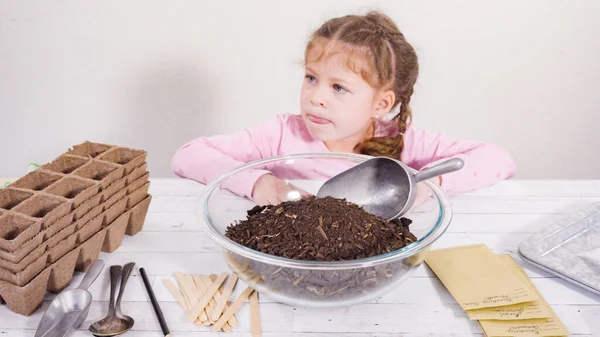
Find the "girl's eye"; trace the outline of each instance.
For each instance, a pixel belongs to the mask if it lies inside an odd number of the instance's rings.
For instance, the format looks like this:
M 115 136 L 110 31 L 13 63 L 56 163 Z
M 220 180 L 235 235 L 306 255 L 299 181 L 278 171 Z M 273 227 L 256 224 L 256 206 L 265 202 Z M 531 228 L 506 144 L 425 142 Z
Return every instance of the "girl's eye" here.
M 305 78 L 309 81 L 307 82 L 312 83 L 316 82 L 316 78 L 314 76 L 310 75 L 305 75 Z
M 347 92 L 347 90 L 345 88 L 338 84 L 334 84 L 333 87 L 334 90 L 341 93 Z

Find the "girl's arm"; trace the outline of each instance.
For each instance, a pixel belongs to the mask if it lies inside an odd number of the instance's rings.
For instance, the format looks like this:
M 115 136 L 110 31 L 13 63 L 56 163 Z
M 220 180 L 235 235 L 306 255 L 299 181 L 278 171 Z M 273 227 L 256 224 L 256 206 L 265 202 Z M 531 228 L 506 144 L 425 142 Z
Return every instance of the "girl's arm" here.
M 282 137 L 285 121 L 285 117 L 281 115 L 273 119 L 242 131 L 226 135 L 218 135 L 210 137 L 201 137 L 190 141 L 177 150 L 172 160 L 171 166 L 174 173 L 180 177 L 194 180 L 204 184 L 218 177 L 222 174 L 248 162 L 278 155 L 277 154 Z M 251 199 L 254 184 L 259 177 L 270 172 L 264 169 L 247 170 L 244 174 L 238 173 L 228 179 L 223 186 L 238 195 Z
M 441 185 L 448 194 L 452 194 L 474 190 L 493 185 L 499 181 L 513 177 L 515 172 L 515 163 L 509 153 L 496 145 L 486 143 L 461 140 L 455 140 L 441 133 L 429 132 L 412 125 L 405 132 L 405 147 L 402 153 L 402 160 L 408 165 L 419 171 L 453 157 L 461 158 L 464 162 L 464 167 L 458 171 L 441 176 Z

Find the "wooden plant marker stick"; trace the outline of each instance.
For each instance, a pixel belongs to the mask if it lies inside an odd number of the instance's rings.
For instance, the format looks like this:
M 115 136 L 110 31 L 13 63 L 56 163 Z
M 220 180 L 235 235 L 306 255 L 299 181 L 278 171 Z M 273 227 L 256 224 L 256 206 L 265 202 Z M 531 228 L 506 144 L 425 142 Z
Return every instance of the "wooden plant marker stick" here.
M 204 321 L 199 318 L 198 318 L 194 321 L 194 325 L 195 324 L 200 327 L 207 326 L 205 325 L 206 321 Z
M 190 309 L 196 303 L 198 299 L 197 294 L 195 288 L 195 286 L 189 284 L 188 280 L 185 274 L 181 273 L 176 273 L 176 277 L 181 287 L 182 291 L 182 292 L 188 301 L 190 305 Z
M 260 335 L 260 318 L 259 305 L 258 292 L 254 291 L 250 296 L 250 307 L 251 313 L 250 311 L 251 321 L 251 328 L 252 336 L 255 337 L 259 337 Z
M 192 323 L 199 316 L 206 306 L 210 301 L 221 285 L 225 280 L 228 274 L 224 272 L 219 275 L 219 276 L 215 282 L 211 286 L 203 295 L 199 303 L 196 304 L 188 316 L 189 319 Z
M 213 296 L 213 297 L 209 302 L 209 306 L 211 309 L 211 316 L 217 304 L 215 300 L 215 297 L 220 293 L 220 289 L 218 289 Z M 211 280 L 209 276 L 203 276 L 202 275 L 201 280 L 204 284 L 206 288 L 208 288 L 212 285 L 213 281 Z M 219 319 L 212 319 L 209 315 L 209 318 L 213 324 Z M 225 325 L 228 326 L 228 324 Z
M 224 327 L 224 331 L 226 331 L 225 328 L 228 325 L 233 328 L 235 328 L 239 326 L 239 324 L 235 315 L 235 314 L 228 319 L 227 323 Z M 227 310 L 229 307 L 230 302 L 228 301 L 224 308 L 224 310 Z M 222 293 L 222 289 L 219 289 L 219 294 L 221 294 Z
M 194 274 L 192 275 L 193 281 L 194 283 L 198 293 L 199 293 L 199 297 L 200 297 L 204 294 L 205 288 L 203 292 L 203 287 L 198 283 L 197 278 L 198 275 Z
M 239 323 L 238 322 L 235 314 L 233 314 L 228 320 L 229 325 L 233 328 L 234 328 L 238 327 Z M 217 279 L 217 275 L 211 273 L 210 278 L 213 282 Z M 229 307 L 230 302 L 227 300 L 225 305 L 224 310 L 227 310 Z M 219 289 L 219 294 L 222 294 L 222 289 Z M 233 272 L 232 275 L 234 275 Z
M 207 288 L 210 287 L 213 282 L 210 278 L 209 276 L 201 276 L 201 280 Z M 209 303 L 209 307 L 211 307 L 211 314 L 214 310 L 214 307 L 216 307 L 216 302 L 214 298 L 220 293 L 220 289 L 219 288 Z M 226 332 L 230 332 L 233 330 L 232 329 L 229 323 L 227 323 L 223 325 L 222 330 Z M 215 322 L 219 319 L 213 320 L 211 318 L 211 322 Z
M 213 322 L 209 321 L 209 317 L 207 311 L 203 310 L 200 316 L 199 320 L 201 325 L 206 326 L 210 326 Z M 205 290 L 206 289 L 201 288 L 199 284 L 196 281 L 194 275 L 190 275 L 191 281 L 194 285 L 198 294 L 198 300 L 202 296 Z
M 203 311 L 199 317 L 198 316 L 194 322 L 197 326 L 207 326 L 213 324 L 209 322 L 208 321 L 208 316 L 205 315 L 207 314 Z M 190 311 L 191 313 L 191 308 Z M 189 316 L 189 313 L 188 314 Z
M 194 285 L 194 281 L 192 275 L 188 274 L 184 274 L 185 280 L 193 295 L 198 300 L 200 297 L 200 293 L 195 284 Z
M 203 310 L 199 318 L 200 324 L 200 325 L 204 326 L 208 326 L 212 324 L 212 322 L 209 322 L 209 317 L 206 311 L 207 310 Z M 198 299 L 200 299 L 203 294 L 203 292 L 199 285 L 196 282 L 193 276 L 194 275 L 189 275 L 191 279 L 191 281 L 194 285 L 198 294 Z
M 239 308 L 248 297 L 254 290 L 248 286 L 223 314 L 219 320 L 214 324 L 212 330 L 215 332 L 219 331 L 231 315 L 233 315 Z
M 179 285 L 180 289 L 183 289 L 183 284 L 182 286 L 181 280 L 185 277 L 183 276 L 184 274 L 180 272 L 175 272 L 175 277 Z
M 199 299 L 200 299 L 200 295 L 196 288 L 194 281 L 191 275 L 181 274 L 179 276 L 181 285 L 183 285 L 184 293 L 187 296 L 190 303 L 190 310 L 197 304 Z M 207 314 L 203 311 L 199 316 L 200 320 L 203 324 L 207 326 L 211 324 L 205 324 L 208 322 L 208 318 Z M 188 313 L 189 316 L 189 310 Z
M 175 275 L 178 282 L 182 291 L 183 297 L 186 303 L 187 309 L 185 314 L 189 314 L 193 308 L 192 300 L 194 299 L 190 297 L 189 298 L 191 291 L 186 277 L 184 273 L 176 272 Z M 208 320 L 205 312 L 203 312 L 201 316 L 193 322 L 198 326 L 204 326 L 204 322 Z M 193 303 L 197 303 L 195 300 Z
M 182 293 L 186 302 L 186 304 L 190 311 L 193 306 L 190 302 L 190 299 L 188 298 L 184 288 L 184 284 L 185 282 L 184 277 L 183 275 L 185 274 L 178 272 L 176 272 L 175 275 Z
M 216 297 L 217 299 L 216 308 L 214 309 L 211 317 L 213 321 L 217 321 L 221 315 L 234 288 L 236 284 L 238 279 L 236 275 L 232 274 L 225 285 L 223 290 L 221 294 Z
M 211 282 L 207 285 L 204 281 L 204 277 L 209 278 L 207 276 L 193 275 L 195 283 L 197 284 L 202 293 L 205 293 L 210 286 Z M 215 305 L 214 301 L 211 297 L 211 299 L 205 309 L 206 315 L 207 313 L 208 321 L 213 325 L 216 320 L 211 319 L 211 315 L 214 309 L 213 309 Z
M 184 297 L 183 296 L 172 281 L 168 279 L 163 279 L 163 283 L 164 285 L 186 313 L 191 309 L 188 307 Z
M 208 289 L 212 283 L 212 281 L 209 276 L 203 276 L 202 275 L 201 280 Z M 223 327 L 223 331 L 227 332 L 231 332 L 233 330 L 232 329 L 229 323 L 226 323 Z M 217 304 L 213 297 L 209 303 L 209 305 L 213 311 Z M 215 294 L 216 297 L 220 292 L 220 288 Z M 218 319 L 214 320 L 211 320 L 214 324 Z
M 191 289 L 192 288 L 195 295 L 198 300 L 200 299 L 203 293 L 202 289 L 197 285 L 192 274 L 186 274 L 186 281 L 189 285 Z M 201 313 L 200 318 L 200 320 L 204 326 L 209 326 L 214 323 L 209 319 L 209 313 L 206 309 Z

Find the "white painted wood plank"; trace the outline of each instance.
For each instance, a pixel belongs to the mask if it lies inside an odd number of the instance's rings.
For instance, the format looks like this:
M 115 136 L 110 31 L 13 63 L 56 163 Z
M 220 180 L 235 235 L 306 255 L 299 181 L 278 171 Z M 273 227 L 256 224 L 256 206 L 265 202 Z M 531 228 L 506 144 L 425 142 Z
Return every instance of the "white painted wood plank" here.
M 543 198 L 453 198 L 451 202 L 454 213 L 461 214 L 562 214 L 568 214 L 590 205 L 590 204 L 600 202 L 600 198 L 587 198 L 589 199 L 575 198 L 568 199 L 560 198 L 551 199 Z M 196 196 L 159 196 L 154 196 L 149 210 L 150 213 L 195 213 L 199 200 Z M 225 208 L 229 208 L 240 211 L 245 211 L 247 208 L 236 209 L 234 205 L 235 199 L 228 200 Z
M 376 301 L 378 303 L 401 304 L 428 304 L 437 305 L 456 304 L 455 300 L 444 286 L 438 278 L 409 278 L 401 284 L 395 289 L 386 294 Z M 569 284 L 565 284 L 561 279 L 553 279 L 537 278 L 531 280 L 547 301 L 552 305 L 570 304 L 579 305 L 596 305 L 600 306 L 600 296 L 587 292 Z
M 464 233 L 535 233 L 557 221 L 561 220 L 568 215 L 562 214 L 455 214 L 447 232 Z M 146 232 L 151 231 L 159 231 L 180 232 L 203 231 L 203 226 L 193 213 L 148 213 L 143 230 Z
M 265 331 L 285 333 L 300 332 L 308 333 L 327 332 L 347 332 L 352 333 L 373 332 L 427 334 L 437 333 L 453 334 L 479 334 L 481 330 L 476 322 L 470 321 L 462 309 L 457 305 L 434 306 L 430 305 L 359 304 L 348 308 L 325 309 L 305 308 L 294 308 L 274 303 L 260 303 L 261 313 L 264 313 L 261 323 Z M 573 334 L 586 334 L 591 335 L 592 331 L 587 322 L 589 316 L 598 315 L 599 307 L 569 306 L 562 305 L 553 307 L 561 319 Z M 133 331 L 161 331 L 150 302 L 122 302 L 123 313 L 130 313 L 135 320 Z M 174 302 L 161 302 L 160 305 L 170 330 L 176 334 L 180 332 L 209 332 L 209 327 L 198 327 L 189 322 L 182 309 Z M 45 302 L 41 310 L 31 317 L 15 316 L 3 322 L 3 329 L 35 329 L 49 302 Z M 108 302 L 92 302 L 87 320 L 83 324 L 83 328 L 106 315 Z M 249 304 L 245 302 L 236 314 L 239 322 L 236 332 L 250 332 Z M 7 317 L 5 308 L 0 308 L 0 317 Z
M 118 250 L 123 253 L 142 252 L 162 252 L 166 253 L 177 252 L 211 252 L 220 251 L 220 247 L 203 232 L 148 232 L 142 231 L 132 237 L 125 237 L 121 246 Z
M 248 332 L 230 332 L 226 334 L 219 333 L 215 333 L 211 331 L 183 332 L 178 330 L 177 337 L 216 336 L 239 337 L 249 337 Z M 327 336 L 336 337 L 397 337 L 397 334 L 389 333 L 349 333 L 342 332 L 338 333 L 328 333 Z M 262 332 L 260 336 L 267 337 L 321 337 L 322 333 L 310 333 L 294 332 L 290 333 L 272 332 Z M 0 329 L 0 335 L 8 337 L 34 337 L 35 330 L 24 330 Z M 483 333 L 478 334 L 445 334 L 441 335 L 437 334 L 403 334 L 402 337 L 482 337 Z M 126 336 L 129 337 L 163 337 L 163 333 L 156 331 L 129 331 Z M 69 337 L 90 337 L 89 331 L 81 329 L 72 333 Z
M 204 185 L 194 181 L 185 179 L 175 178 L 154 178 L 150 177 L 151 185 L 149 191 L 153 195 L 159 195 L 163 196 L 168 195 L 197 195 L 201 194 L 204 189 Z
M 438 278 L 408 278 L 392 290 L 378 299 L 368 302 L 372 303 L 427 305 L 439 305 L 456 304 L 455 300 L 440 281 Z M 564 304 L 577 305 L 596 305 L 600 307 L 600 296 L 579 288 L 560 279 L 536 278 L 532 280 L 544 298 L 552 305 L 560 305 Z M 157 298 L 162 301 L 174 301 L 172 297 L 162 285 L 161 280 L 167 278 L 173 278 L 166 276 L 156 276 L 154 288 L 157 293 Z M 234 292 L 234 297 L 243 291 L 244 287 L 238 286 Z M 267 295 L 263 295 L 265 302 L 274 302 Z M 108 301 L 108 295 L 106 292 L 101 298 Z M 138 298 L 129 300 L 141 300 Z
M 300 308 L 295 311 L 294 320 L 294 331 L 311 332 L 337 332 L 341 331 L 350 332 L 391 332 L 399 334 L 404 333 L 482 333 L 481 329 L 477 322 L 470 321 L 462 310 L 457 306 L 438 307 L 406 305 L 398 306 L 380 304 L 376 305 L 358 305 L 344 309 L 308 309 Z
M 145 252 L 162 252 L 166 253 L 185 252 L 216 252 L 222 249 L 203 232 L 149 232 L 143 231 L 132 237 L 126 236 L 121 246 L 118 250 L 122 253 Z M 473 244 L 485 244 L 491 249 L 499 253 L 516 252 L 519 243 L 532 235 L 528 233 L 459 233 L 445 232 L 433 245 L 434 249 Z
M 451 200 L 453 211 L 458 214 L 494 214 L 498 213 L 509 214 L 569 214 L 592 204 L 600 201 L 600 199 L 569 199 L 515 198 L 508 198 L 504 199 L 494 198 L 460 198 Z
M 600 336 L 600 312 L 596 310 L 585 310 L 582 312 L 587 325 L 592 332 L 592 336 L 597 337 L 595 336 Z
M 121 264 L 128 262 L 126 256 L 135 261 L 147 261 L 145 265 L 151 264 L 158 267 L 162 270 L 168 265 L 174 270 L 178 268 L 182 270 L 194 268 L 188 272 L 208 273 L 211 269 L 224 264 L 221 253 L 221 249 L 203 232 L 146 232 L 142 231 L 134 237 L 125 237 L 124 242 L 117 252 L 105 256 L 110 259 L 118 257 Z M 508 253 L 516 257 L 519 243 L 528 238 L 532 234 L 522 233 L 517 234 L 503 233 L 452 233 L 446 232 L 438 241 L 434 243 L 432 249 L 436 249 L 473 244 L 486 244 L 494 253 L 504 254 Z M 539 269 L 526 263 L 521 263 L 532 277 L 553 277 Z M 416 275 L 425 276 L 429 273 L 417 271 Z
M 437 249 L 477 244 L 484 244 L 496 253 L 504 254 L 507 253 L 518 253 L 518 244 L 532 235 L 528 233 L 445 233 L 432 245 L 432 249 Z
M 229 337 L 245 337 L 249 336 L 249 332 L 233 332 L 225 334 L 208 331 L 184 332 L 178 331 L 176 337 L 192 337 L 217 336 L 221 335 Z M 323 333 L 319 332 L 315 333 L 289 332 L 284 333 L 276 332 L 262 332 L 260 336 L 267 337 L 321 337 Z M 397 337 L 398 335 L 394 333 L 342 333 L 327 333 L 327 337 Z M 403 334 L 402 337 L 482 337 L 484 333 L 462 334 L 445 333 L 443 334 L 424 334 L 418 333 L 416 334 Z M 0 329 L 0 335 L 8 337 L 33 337 L 36 332 L 32 330 L 24 330 Z M 163 333 L 156 331 L 129 331 L 126 336 L 129 337 L 163 337 Z M 81 329 L 72 333 L 71 337 L 90 337 L 89 331 Z M 591 336 L 589 335 L 578 335 L 576 336 Z
M 480 333 L 481 329 L 477 323 L 468 319 L 460 307 L 456 305 L 450 306 L 436 307 L 413 305 L 405 305 L 401 306 L 377 304 L 378 305 L 366 304 L 351 307 L 343 310 L 329 309 L 296 309 L 294 317 L 294 331 L 317 332 L 338 332 L 342 331 L 353 332 L 394 332 L 398 334 L 407 333 Z M 596 315 L 599 309 L 595 307 L 590 309 L 583 307 L 558 306 L 554 309 L 563 322 L 573 334 L 592 334 L 582 311 L 591 310 Z
M 193 213 L 147 213 L 143 229 L 143 231 L 167 231 L 176 232 L 199 231 L 204 230 L 199 221 Z
M 447 232 L 460 233 L 536 233 L 568 216 L 564 214 L 454 214 L 452 221 Z
M 231 272 L 226 263 L 221 252 L 197 253 L 162 253 L 158 252 L 140 253 L 128 253 L 122 252 L 118 251 L 111 254 L 102 253 L 100 258 L 104 260 L 106 265 L 119 264 L 123 265 L 128 262 L 136 261 L 136 268 L 132 271 L 132 275 L 138 275 L 138 268 L 143 266 L 149 276 L 161 276 L 170 275 L 176 271 L 180 271 L 186 273 L 194 273 L 204 275 L 212 273 L 219 274 L 222 272 Z
M 293 308 L 274 303 L 261 304 L 261 312 L 265 314 L 261 322 L 266 331 L 275 332 L 292 332 L 292 326 L 288 322 L 293 320 Z M 160 331 L 160 326 L 150 302 L 136 302 L 122 301 L 122 312 L 131 316 L 136 321 L 133 330 L 142 331 Z M 176 302 L 161 302 L 160 306 L 171 332 L 184 331 L 210 331 L 210 327 L 198 327 L 190 321 Z M 3 322 L 3 328 L 20 329 L 36 329 L 40 319 L 50 302 L 46 301 L 40 310 L 30 317 L 11 314 L 4 306 L 0 307 L 0 317 L 11 317 Z M 95 302 L 91 304 L 88 316 L 82 326 L 88 326 L 94 322 L 105 317 L 108 310 L 108 302 Z M 239 323 L 235 331 L 250 331 L 249 310 L 247 301 L 236 313 Z
M 532 281 L 536 287 L 544 297 L 551 305 L 568 304 L 577 304 L 580 302 L 585 305 L 600 306 L 600 295 L 596 294 L 572 284 L 569 282 L 561 278 L 547 279 L 549 278 L 540 278 L 536 279 L 532 279 Z
M 566 197 L 585 197 L 600 198 L 600 180 L 514 180 L 502 181 L 492 186 L 474 191 L 459 194 L 455 197 Z M 193 181 L 177 178 L 151 178 L 152 183 L 150 190 L 153 195 L 198 195 L 202 192 L 204 185 Z
M 465 196 L 488 197 L 589 197 L 596 198 L 600 197 L 600 180 L 509 180 L 500 182 L 490 187 L 462 194 Z
M 151 202 L 150 207 L 148 212 L 151 213 L 159 212 L 164 213 L 194 213 L 198 200 L 198 196 L 178 196 L 153 195 L 153 198 Z
M 190 273 L 204 274 L 227 272 L 231 272 L 227 266 L 221 252 L 189 253 L 159 253 L 155 252 L 143 253 L 125 253 L 117 251 L 111 254 L 102 254 L 101 257 L 106 263 L 106 265 L 117 264 L 123 265 L 128 262 L 135 261 L 138 267 L 145 267 L 148 274 L 152 276 L 158 276 L 169 275 L 175 271 L 180 271 Z M 531 278 L 554 278 L 556 277 L 528 264 L 515 257 L 517 263 L 524 267 L 526 271 Z M 431 270 L 423 265 L 416 269 L 411 276 L 416 278 L 423 277 L 430 278 L 435 276 Z M 137 269 L 134 269 L 133 275 L 137 275 Z
M 436 305 L 455 304 L 456 302 L 441 282 L 434 276 L 432 277 L 411 277 L 407 279 L 385 295 L 370 303 Z M 554 278 L 532 278 L 533 282 L 548 302 L 553 305 L 565 304 L 582 305 L 595 305 L 600 306 L 600 296 L 579 288 L 561 279 Z M 203 275 L 216 274 L 223 272 L 231 272 L 221 260 L 211 268 L 201 264 L 196 268 L 173 268 L 158 265 L 162 263 L 144 265 L 138 262 L 137 267 L 143 266 L 147 271 L 156 296 L 159 301 L 176 302 L 162 283 L 162 279 L 171 279 L 177 284 L 173 278 L 174 272 L 179 271 L 190 274 L 195 273 Z M 148 301 L 147 295 L 137 268 L 135 268 L 127 286 L 127 290 L 124 296 L 124 301 Z M 95 301 L 108 301 L 110 284 L 108 272 L 106 269 L 89 289 Z M 71 283 L 67 289 L 71 289 L 77 287 L 83 277 L 83 273 L 76 273 Z M 108 258 L 104 260 L 107 266 L 124 263 L 123 259 L 114 259 Z M 243 291 L 245 284 L 240 280 L 234 291 L 234 297 Z M 265 294 L 260 300 L 266 302 L 274 302 Z M 48 293 L 45 300 L 50 300 L 55 296 Z
M 123 265 L 128 262 L 135 261 L 138 267 L 145 267 L 147 272 L 151 276 L 166 276 L 170 275 L 175 271 L 200 274 L 204 275 L 212 273 L 218 274 L 222 272 L 232 272 L 227 266 L 220 252 L 196 253 L 123 253 L 118 251 L 111 254 L 102 254 L 101 257 L 105 262 L 107 266 L 114 264 L 118 264 Z M 517 263 L 524 267 L 530 278 L 556 278 L 556 277 L 526 263 L 516 258 Z M 436 278 L 435 274 L 423 264 L 414 271 L 411 277 L 416 278 Z M 131 274 L 137 275 L 137 267 Z M 76 273 L 76 277 L 80 274 Z

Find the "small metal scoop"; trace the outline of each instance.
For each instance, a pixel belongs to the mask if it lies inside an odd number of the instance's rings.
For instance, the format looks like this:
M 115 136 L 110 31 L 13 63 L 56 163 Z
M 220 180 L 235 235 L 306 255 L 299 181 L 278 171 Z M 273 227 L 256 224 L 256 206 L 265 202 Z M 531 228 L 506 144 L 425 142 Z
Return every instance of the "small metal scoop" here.
M 85 320 L 88 314 L 90 305 L 92 301 L 92 296 L 87 290 L 97 277 L 104 267 L 104 262 L 98 258 L 91 266 L 87 272 L 78 288 L 70 290 L 64 291 L 55 297 L 41 319 L 34 337 L 51 337 L 66 336 L 81 325 Z
M 450 159 L 417 173 L 412 173 L 411 169 L 400 161 L 386 157 L 374 157 L 332 177 L 323 184 L 317 193 L 317 197 L 329 197 L 344 198 L 361 206 L 365 211 L 385 219 L 391 220 L 405 214 L 413 205 L 416 195 L 416 184 L 421 181 L 459 170 L 465 165 L 461 158 Z
M 89 329 L 92 334 L 96 336 L 114 336 L 122 334 L 130 330 L 134 326 L 134 321 L 132 318 L 121 313 L 120 305 L 127 281 L 132 270 L 135 264 L 133 262 L 127 264 L 123 267 L 116 265 L 110 267 L 111 285 L 111 289 L 109 309 L 108 315 L 103 319 L 92 324 Z M 115 305 L 115 294 L 120 275 L 121 277 L 121 282 L 119 294 L 117 299 L 116 308 Z

